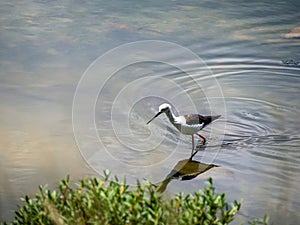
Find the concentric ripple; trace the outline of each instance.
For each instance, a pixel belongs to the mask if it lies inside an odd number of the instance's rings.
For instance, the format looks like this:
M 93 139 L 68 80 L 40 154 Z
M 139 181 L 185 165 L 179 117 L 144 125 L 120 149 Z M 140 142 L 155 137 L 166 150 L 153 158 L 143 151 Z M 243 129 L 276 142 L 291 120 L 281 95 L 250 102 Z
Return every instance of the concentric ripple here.
M 300 69 L 296 67 L 286 67 L 277 61 L 265 60 L 256 60 L 251 64 L 247 58 L 244 62 L 240 60 L 237 66 L 233 58 L 231 62 L 227 58 L 225 67 L 222 60 L 211 67 L 217 72 L 216 74 L 222 87 L 227 109 L 227 119 L 224 143 L 231 144 L 224 146 L 223 151 L 232 150 L 236 149 L 236 154 L 231 156 L 240 158 L 234 163 L 220 159 L 223 163 L 235 170 L 245 169 L 241 171 L 252 173 L 260 174 L 282 182 L 297 171 L 299 172 L 299 166 L 300 161 L 298 149 L 300 145 L 300 137 L 298 131 L 300 126 L 299 111 L 299 99 L 300 95 L 299 88 L 299 75 Z M 271 169 L 275 166 L 278 169 Z
M 171 104 L 177 114 L 183 114 L 199 112 L 203 114 L 222 114 L 224 119 L 226 118 L 225 107 L 222 92 L 218 83 L 205 63 L 195 54 L 186 48 L 172 43 L 159 41 L 142 41 L 121 46 L 105 54 L 95 61 L 87 70 L 83 76 L 77 88 L 73 106 L 73 126 L 77 144 L 84 158 L 93 169 L 100 173 L 105 169 L 109 169 L 115 174 L 126 177 L 134 182 L 137 178 L 141 179 L 145 177 L 152 178 L 152 181 L 158 181 L 163 179 L 162 168 L 170 168 L 180 159 L 189 157 L 191 150 L 191 138 L 180 134 L 169 122 L 163 114 L 147 126 L 146 122 L 157 112 L 159 104 L 166 102 Z M 218 132 L 211 132 L 215 125 L 210 126 L 206 131 L 206 135 L 210 136 L 212 141 L 208 145 L 217 145 L 215 153 L 205 158 L 208 163 L 213 161 L 222 143 L 225 123 L 220 122 Z

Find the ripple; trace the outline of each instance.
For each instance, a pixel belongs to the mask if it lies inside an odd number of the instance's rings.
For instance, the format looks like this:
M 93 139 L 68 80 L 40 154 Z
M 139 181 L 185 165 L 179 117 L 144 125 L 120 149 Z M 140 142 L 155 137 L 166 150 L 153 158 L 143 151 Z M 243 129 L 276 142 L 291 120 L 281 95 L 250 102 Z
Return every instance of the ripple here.
M 171 104 L 178 115 L 198 112 L 202 114 L 220 114 L 225 115 L 225 105 L 220 87 L 218 82 L 204 62 L 194 53 L 187 49 L 172 43 L 155 41 L 145 41 L 124 45 L 111 51 L 93 63 L 85 73 L 78 87 L 72 110 L 77 114 L 73 118 L 76 140 L 82 154 L 91 167 L 101 174 L 104 169 L 110 169 L 113 173 L 125 176 L 130 180 L 141 179 L 159 171 L 163 168 L 171 168 L 173 164 L 184 157 L 189 157 L 191 150 L 191 144 L 190 137 L 184 137 L 172 126 L 163 114 L 149 125 L 145 123 L 157 113 L 158 106 L 166 101 Z M 211 141 L 209 145 L 221 147 L 224 129 L 218 129 L 218 133 L 212 132 L 214 125 L 205 130 L 210 136 Z M 81 134 L 85 129 L 90 137 L 94 137 L 93 142 Z M 212 160 L 216 156 L 212 156 L 206 160 Z M 159 176 L 154 179 L 162 180 Z M 224 126 L 224 122 L 218 125 Z M 115 61 L 111 62 L 112 57 Z
M 158 106 L 165 102 L 169 102 L 175 110 L 176 114 L 182 115 L 197 112 L 201 114 L 221 114 L 222 118 L 206 128 L 202 133 L 209 138 L 208 145 L 206 150 L 197 154 L 206 163 L 210 163 L 227 153 L 238 161 L 232 162 L 223 162 L 224 165 L 236 170 L 264 173 L 273 166 L 275 162 L 288 163 L 291 169 L 299 160 L 295 146 L 299 145 L 299 137 L 297 133 L 299 122 L 298 116 L 299 108 L 299 68 L 286 67 L 277 60 L 243 56 L 230 58 L 222 56 L 198 63 L 181 56 L 180 51 L 161 52 L 161 48 L 156 54 L 176 61 L 177 65 L 153 61 L 139 61 L 119 68 L 102 82 L 102 88 L 98 92 L 94 107 L 95 115 L 95 126 L 97 133 L 97 139 L 87 150 L 88 160 L 98 172 L 108 168 L 118 174 L 123 175 L 129 175 L 135 178 L 152 177 L 156 174 L 155 179 L 160 180 L 159 171 L 169 168 L 183 157 L 188 157 L 191 150 L 191 142 L 190 137 L 182 135 L 171 125 L 163 114 L 147 126 L 146 122 L 157 113 Z M 263 168 L 257 168 L 251 163 L 264 163 Z M 283 179 L 280 173 L 275 172 L 276 179 Z M 281 154 L 277 149 L 281 147 L 285 152 Z M 95 75 L 100 76 L 98 69 Z M 101 71 L 101 75 L 105 76 L 105 72 Z
M 224 145 L 223 150 L 229 152 L 234 151 L 236 155 L 232 155 L 233 158 L 240 156 L 234 163 L 230 162 L 222 162 L 234 170 L 241 170 L 268 176 L 273 179 L 277 179 L 283 181 L 287 176 L 294 175 L 299 169 L 300 158 L 298 149 L 300 145 L 298 130 L 300 126 L 299 115 L 299 99 L 300 95 L 299 88 L 299 74 L 300 68 L 283 65 L 281 61 L 269 59 L 249 58 L 246 57 L 226 58 L 221 57 L 208 60 L 207 62 L 217 78 L 222 88 L 226 105 L 226 129 L 224 139 L 224 143 L 229 145 Z M 281 170 L 276 170 L 272 171 L 272 168 L 281 165 Z M 289 168 L 292 172 L 287 173 Z

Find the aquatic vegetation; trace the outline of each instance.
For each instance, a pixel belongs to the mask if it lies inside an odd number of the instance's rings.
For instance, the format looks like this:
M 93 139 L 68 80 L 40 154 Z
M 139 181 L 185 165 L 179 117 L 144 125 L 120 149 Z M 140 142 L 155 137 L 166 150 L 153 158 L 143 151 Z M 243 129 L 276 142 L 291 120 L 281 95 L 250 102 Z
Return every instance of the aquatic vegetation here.
M 103 179 L 95 178 L 86 178 L 81 180 L 74 189 L 70 183 L 70 177 L 60 181 L 58 190 L 49 190 L 44 186 L 39 187 L 39 193 L 32 198 L 25 196 L 22 200 L 25 204 L 17 209 L 15 219 L 11 224 L 227 224 L 232 221 L 240 209 L 242 203 L 235 201 L 230 204 L 226 202 L 225 194 L 216 193 L 213 185 L 212 178 L 208 179 L 206 188 L 192 194 L 184 195 L 181 193 L 168 200 L 163 200 L 162 196 L 156 191 L 154 186 L 149 183 L 141 185 L 138 181 L 136 187 L 132 188 L 124 182 L 119 182 L 117 178 L 113 180 L 109 180 L 109 173 L 105 171 L 105 175 Z M 255 224 L 264 223 L 258 219 L 251 224 Z

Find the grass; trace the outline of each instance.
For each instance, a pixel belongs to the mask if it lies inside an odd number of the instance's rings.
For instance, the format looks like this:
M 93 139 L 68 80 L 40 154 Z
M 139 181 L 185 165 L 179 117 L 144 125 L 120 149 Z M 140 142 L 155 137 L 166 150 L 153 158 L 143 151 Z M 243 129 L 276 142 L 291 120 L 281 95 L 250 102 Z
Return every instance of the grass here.
M 32 198 L 25 196 L 22 200 L 25 204 L 19 207 L 15 214 L 15 219 L 10 223 L 3 224 L 56 224 L 60 225 L 69 224 L 115 224 L 119 225 L 126 224 L 217 224 L 215 225 L 228 224 L 233 221 L 241 206 L 241 202 L 235 201 L 229 204 L 226 200 L 225 194 L 216 193 L 214 188 L 212 178 L 208 179 L 207 185 L 204 189 L 184 196 L 181 192 L 169 200 L 163 200 L 161 196 L 150 183 L 142 185 L 138 182 L 136 187 L 130 188 L 125 182 L 119 182 L 117 178 L 113 180 L 109 180 L 109 173 L 105 171 L 103 179 L 95 178 L 89 178 L 83 179 L 72 189 L 69 177 L 60 181 L 58 190 L 49 190 L 44 186 L 39 186 L 39 192 Z M 249 224 L 267 224 L 267 218 L 260 220 L 255 220 Z

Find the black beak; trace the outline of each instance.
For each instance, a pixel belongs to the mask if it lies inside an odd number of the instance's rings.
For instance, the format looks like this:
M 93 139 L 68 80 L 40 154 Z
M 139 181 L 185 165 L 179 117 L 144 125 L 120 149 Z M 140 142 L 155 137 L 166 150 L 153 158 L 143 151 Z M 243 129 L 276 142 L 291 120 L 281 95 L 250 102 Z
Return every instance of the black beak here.
M 158 116 L 163 112 L 158 112 L 152 119 L 147 122 L 147 124 L 148 124 Z

